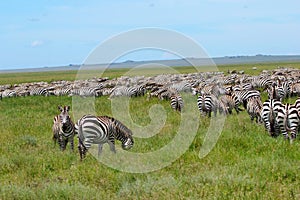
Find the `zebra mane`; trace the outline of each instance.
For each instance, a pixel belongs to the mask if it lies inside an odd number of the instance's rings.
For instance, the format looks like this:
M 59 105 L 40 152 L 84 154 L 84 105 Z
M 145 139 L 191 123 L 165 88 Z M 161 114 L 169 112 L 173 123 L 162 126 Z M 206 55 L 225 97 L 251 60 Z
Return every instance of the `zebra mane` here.
M 132 131 L 121 122 L 118 120 L 112 117 L 106 116 L 101 116 L 108 119 L 112 122 L 112 124 L 118 133 L 124 134 L 123 135 L 123 136 L 128 137 L 132 137 Z

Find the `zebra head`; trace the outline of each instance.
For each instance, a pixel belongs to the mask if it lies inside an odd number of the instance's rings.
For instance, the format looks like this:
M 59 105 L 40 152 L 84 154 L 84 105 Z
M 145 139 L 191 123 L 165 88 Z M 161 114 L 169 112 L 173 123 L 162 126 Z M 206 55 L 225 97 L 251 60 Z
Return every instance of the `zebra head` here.
M 127 150 L 131 149 L 133 147 L 134 141 L 132 135 L 132 131 L 128 128 L 122 123 L 120 121 L 113 118 L 110 120 L 112 120 L 114 127 L 115 131 L 115 135 L 116 139 L 120 140 L 122 143 L 122 149 Z
M 123 143 L 122 141 L 122 149 L 127 150 L 131 149 L 133 146 L 134 142 L 132 136 L 128 137 Z
M 70 119 L 71 121 L 68 111 L 70 110 L 70 106 L 66 106 L 62 107 L 63 106 L 58 106 L 58 108 L 61 112 L 60 115 L 59 115 L 62 126 L 65 127 L 68 123 L 69 125 Z

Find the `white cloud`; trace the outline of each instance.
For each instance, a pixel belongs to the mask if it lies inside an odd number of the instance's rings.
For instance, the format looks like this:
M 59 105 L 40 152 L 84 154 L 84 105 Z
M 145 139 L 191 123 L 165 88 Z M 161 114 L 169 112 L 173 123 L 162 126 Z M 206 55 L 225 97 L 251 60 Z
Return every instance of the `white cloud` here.
M 40 40 L 36 40 L 31 43 L 31 47 L 36 47 L 40 46 L 44 44 L 44 42 Z

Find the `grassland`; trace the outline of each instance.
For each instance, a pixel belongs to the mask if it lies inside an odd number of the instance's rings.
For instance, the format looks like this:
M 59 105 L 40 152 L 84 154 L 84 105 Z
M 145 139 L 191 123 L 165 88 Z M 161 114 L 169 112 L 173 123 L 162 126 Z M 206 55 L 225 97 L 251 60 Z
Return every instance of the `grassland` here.
M 227 117 L 222 133 L 216 145 L 210 153 L 202 159 L 198 157 L 210 120 L 204 117 L 200 117 L 200 125 L 192 143 L 184 154 L 170 165 L 160 170 L 147 173 L 125 173 L 106 166 L 90 155 L 81 163 L 78 153 L 69 151 L 61 152 L 57 146 L 55 148 L 51 139 L 52 135 L 51 129 L 53 116 L 57 114 L 57 105 L 72 105 L 72 97 L 32 97 L 3 99 L 0 103 L 0 124 L 1 130 L 0 139 L 1 143 L 0 150 L 0 199 L 300 199 L 300 193 L 300 143 L 298 139 L 291 145 L 280 137 L 274 139 L 268 136 L 262 126 L 250 122 L 248 115 L 244 112 L 238 115 L 234 114 Z M 142 125 L 149 123 L 148 111 L 151 106 L 159 104 L 163 106 L 167 114 L 167 120 L 164 128 L 154 136 L 147 139 L 135 138 L 135 146 L 129 151 L 134 152 L 147 152 L 156 150 L 169 143 L 176 134 L 181 119 L 179 114 L 171 110 L 168 102 L 154 99 L 147 101 L 145 96 L 130 100 L 130 114 L 135 122 Z M 64 72 L 5 74 L 1 74 L 1 84 L 10 84 L 34 81 L 73 80 L 76 76 L 75 71 Z M 234 70 L 244 70 L 245 72 L 258 73 L 263 69 L 269 69 L 276 68 L 277 64 L 235 66 L 219 66 L 220 71 Z M 95 99 L 95 107 L 98 115 L 111 114 L 111 103 L 106 97 L 100 97 Z M 106 76 L 117 76 L 122 75 L 123 71 L 107 71 Z M 192 72 L 193 69 L 185 68 L 175 68 L 182 73 Z M 286 63 L 286 66 L 299 67 L 299 63 Z M 257 67 L 257 70 L 252 70 L 253 66 Z

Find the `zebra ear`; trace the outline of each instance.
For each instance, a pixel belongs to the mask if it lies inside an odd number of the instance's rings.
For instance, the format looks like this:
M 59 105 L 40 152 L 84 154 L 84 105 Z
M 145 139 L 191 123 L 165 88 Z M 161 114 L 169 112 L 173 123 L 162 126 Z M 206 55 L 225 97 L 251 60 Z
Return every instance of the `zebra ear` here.
M 65 106 L 66 111 L 68 112 L 70 110 L 70 106 Z
M 58 108 L 62 113 L 63 109 L 59 104 Z

